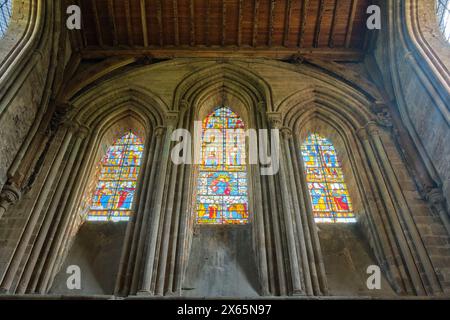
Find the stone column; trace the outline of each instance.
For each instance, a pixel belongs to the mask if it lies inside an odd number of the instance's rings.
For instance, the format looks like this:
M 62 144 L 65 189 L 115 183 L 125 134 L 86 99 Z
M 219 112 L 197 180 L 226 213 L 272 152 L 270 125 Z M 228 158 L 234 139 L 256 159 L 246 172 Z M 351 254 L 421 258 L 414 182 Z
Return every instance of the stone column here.
M 294 228 L 295 214 L 292 201 L 292 194 L 289 189 L 290 182 L 289 181 L 292 174 L 288 169 L 288 162 L 292 160 L 288 157 L 289 149 L 289 141 L 292 137 L 292 131 L 288 128 L 281 128 L 280 133 L 281 131 L 280 160 L 280 172 L 279 172 L 281 192 L 283 204 L 284 221 L 287 234 L 286 236 L 289 255 L 292 295 L 303 295 L 304 291 L 302 281 L 302 275 L 303 271 L 300 265 L 300 261 L 297 250 L 298 241 L 301 241 L 296 235 Z
M 424 246 L 421 238 L 413 219 L 409 208 L 402 192 L 402 189 L 398 181 L 394 171 L 391 165 L 389 157 L 387 155 L 380 137 L 379 129 L 377 124 L 373 122 L 369 122 L 366 126 L 369 134 L 381 161 L 381 164 L 386 174 L 386 177 L 392 189 L 392 192 L 399 208 L 399 212 L 402 216 L 401 222 L 403 221 L 415 246 L 423 267 L 427 273 L 427 277 L 434 292 L 441 292 L 440 286 L 434 269 L 430 262 L 429 257 Z
M 169 113 L 166 119 L 167 127 L 164 139 L 160 161 L 159 172 L 156 186 L 157 190 L 154 191 L 155 195 L 153 208 L 151 217 L 149 234 L 147 241 L 147 249 L 144 258 L 144 267 L 142 280 L 139 289 L 138 294 L 143 295 L 153 295 L 154 293 L 152 289 L 152 281 L 154 276 L 155 256 L 157 249 L 157 244 L 160 222 L 164 213 L 162 209 L 163 207 L 164 189 L 166 182 L 166 176 L 170 157 L 171 135 L 177 123 L 178 117 L 178 113 Z
M 22 294 L 26 293 L 27 286 L 32 275 L 35 270 L 36 263 L 41 253 L 44 243 L 47 238 L 47 234 L 53 221 L 54 216 L 60 203 L 61 198 L 63 194 L 67 189 L 67 183 L 82 142 L 86 137 L 89 131 L 87 127 L 81 126 L 79 130 L 76 134 L 75 142 L 70 153 L 70 157 L 58 182 L 58 185 L 56 189 L 50 205 L 48 209 L 36 240 L 33 247 L 33 250 L 29 258 L 18 287 L 16 291 L 18 294 Z
M 19 200 L 21 196 L 21 192 L 19 188 L 18 188 L 13 184 L 8 184 L 3 187 L 3 188 L 0 194 L 0 220 L 4 214 L 5 214 L 9 207 L 15 204 Z
M 74 132 L 78 130 L 78 124 L 74 123 L 68 123 L 64 129 L 66 133 L 55 158 L 51 165 L 51 168 L 44 185 L 35 204 L 20 241 L 14 253 L 14 255 L 9 265 L 1 285 L 0 290 L 4 292 L 9 292 L 25 252 L 30 240 L 37 221 L 43 208 L 55 179 L 59 170 L 65 154 L 70 143 Z

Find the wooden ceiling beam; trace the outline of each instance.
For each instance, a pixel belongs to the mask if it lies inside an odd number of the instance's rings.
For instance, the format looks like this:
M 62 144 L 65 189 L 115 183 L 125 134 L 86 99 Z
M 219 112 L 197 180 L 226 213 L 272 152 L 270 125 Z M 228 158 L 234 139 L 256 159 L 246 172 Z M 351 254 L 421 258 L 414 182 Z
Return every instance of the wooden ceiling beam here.
M 158 25 L 159 41 L 159 45 L 162 46 L 164 45 L 163 33 L 162 8 L 162 0 L 158 0 L 157 3 L 157 19 Z
M 148 47 L 149 46 L 148 35 L 147 19 L 146 8 L 146 1 L 144 0 L 140 0 L 140 7 L 141 21 L 142 33 L 143 37 L 144 47 Z
M 338 9 L 338 0 L 335 0 L 334 5 L 333 16 L 332 18 L 331 29 L 330 31 L 328 44 L 330 48 L 333 48 L 335 44 L 334 45 L 334 40 L 336 29 L 336 25 Z
M 113 45 L 116 46 L 118 45 L 118 41 L 117 28 L 115 13 L 113 0 L 108 0 L 108 15 L 112 32 L 113 40 Z
M 133 46 L 134 45 L 133 34 L 132 24 L 131 19 L 131 15 L 130 0 L 125 0 L 124 7 L 125 5 L 125 14 L 127 30 L 127 34 L 128 44 L 129 46 Z
M 276 3 L 276 0 L 271 0 L 269 11 L 269 29 L 268 42 L 268 46 L 272 46 L 273 37 L 274 19 Z
M 96 30 L 96 35 L 97 41 L 100 47 L 101 47 L 104 45 L 103 40 L 101 26 L 99 16 L 98 14 L 97 3 L 96 1 L 91 1 L 93 11 L 94 15 L 95 26 Z
M 205 28 L 206 46 L 210 46 L 210 0 L 207 0 L 207 5 L 205 21 Z
M 304 36 L 306 27 L 307 17 L 309 6 L 309 0 L 303 0 L 302 2 L 301 17 L 301 21 L 300 30 L 298 36 L 298 46 L 299 48 L 303 48 L 304 42 Z
M 284 28 L 283 41 L 283 45 L 286 47 L 288 47 L 289 43 L 290 25 L 291 16 L 292 12 L 292 0 L 287 0 L 286 11 L 285 23 Z
M 254 0 L 254 8 L 253 23 L 253 27 L 252 42 L 252 46 L 256 48 L 257 42 L 258 22 L 259 4 L 259 0 Z
M 195 0 L 190 0 L 189 4 L 190 8 L 190 31 L 190 44 L 191 46 L 195 46 L 196 42 L 195 35 Z
M 178 2 L 177 0 L 173 0 L 173 4 L 174 26 L 174 41 L 176 46 L 178 46 L 180 42 L 179 39 L 179 29 L 178 10 Z
M 313 46 L 314 48 L 318 48 L 319 47 L 319 43 L 321 31 L 322 22 L 325 8 L 325 2 L 324 0 L 320 0 L 319 4 L 319 8 L 316 25 L 314 37 L 314 41 Z
M 243 0 L 239 0 L 238 7 L 238 19 L 237 38 L 237 44 L 240 48 L 242 41 L 242 24 L 243 12 L 242 6 L 243 4 Z
M 99 47 L 89 47 L 82 51 L 82 57 L 85 59 L 96 59 L 113 57 L 118 56 L 122 57 L 127 56 L 139 57 L 144 56 L 151 56 L 156 59 L 189 58 L 267 58 L 275 59 L 286 60 L 297 54 L 302 56 L 335 61 L 361 61 L 365 53 L 355 49 L 340 49 L 318 48 L 314 49 L 308 48 L 304 49 L 279 47 L 252 48 L 254 47 L 238 48 L 235 46 L 211 48 L 200 47 L 183 49 L 179 48 L 162 48 L 155 46 L 154 48 L 138 49 L 107 49 Z
M 221 42 L 222 46 L 225 46 L 226 40 L 226 9 L 227 11 L 226 4 L 226 0 L 222 0 L 222 33 Z
M 358 0 L 352 0 L 350 13 L 349 16 L 348 21 L 346 34 L 345 41 L 345 47 L 348 48 L 350 47 L 351 43 L 351 35 L 353 31 L 354 19 L 356 14 L 356 10 L 358 5 Z

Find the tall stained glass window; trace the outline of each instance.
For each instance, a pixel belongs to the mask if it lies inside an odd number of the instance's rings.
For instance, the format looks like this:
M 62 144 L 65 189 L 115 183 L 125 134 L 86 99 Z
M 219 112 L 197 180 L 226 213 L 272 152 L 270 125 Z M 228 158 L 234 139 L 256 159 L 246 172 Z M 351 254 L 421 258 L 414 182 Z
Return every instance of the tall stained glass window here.
M 436 10 L 438 21 L 439 26 L 443 34 L 446 41 L 450 43 L 450 0 L 436 0 Z
M 128 221 L 130 217 L 138 177 L 143 153 L 144 145 L 142 140 L 131 132 L 129 132 L 114 143 L 108 150 L 101 162 L 101 166 L 99 178 L 93 195 L 90 209 L 87 216 L 87 221 Z
M 195 206 L 197 223 L 202 224 L 246 224 L 248 220 L 248 190 L 247 181 L 244 121 L 228 107 L 219 107 L 203 120 L 202 148 L 202 159 L 198 174 L 196 200 Z
M 352 204 L 348 192 L 340 162 L 337 157 L 335 149 L 331 142 L 318 134 L 311 134 L 302 145 L 301 150 L 305 166 L 306 176 L 306 180 L 311 200 L 314 217 L 316 222 L 331 223 L 346 223 L 357 222 L 352 208 Z

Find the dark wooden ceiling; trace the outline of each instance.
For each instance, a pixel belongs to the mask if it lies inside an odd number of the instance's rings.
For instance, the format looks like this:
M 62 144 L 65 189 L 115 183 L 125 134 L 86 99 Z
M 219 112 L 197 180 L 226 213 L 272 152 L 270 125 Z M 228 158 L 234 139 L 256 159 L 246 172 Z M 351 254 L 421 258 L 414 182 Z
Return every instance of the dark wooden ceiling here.
M 72 33 L 72 43 L 82 54 L 85 58 L 100 58 L 121 55 L 149 55 L 157 58 L 209 56 L 251 56 L 284 59 L 295 53 L 310 55 L 337 60 L 355 60 L 363 55 L 368 31 L 365 26 L 367 8 L 371 1 L 367 0 L 76 0 L 82 11 L 82 31 Z

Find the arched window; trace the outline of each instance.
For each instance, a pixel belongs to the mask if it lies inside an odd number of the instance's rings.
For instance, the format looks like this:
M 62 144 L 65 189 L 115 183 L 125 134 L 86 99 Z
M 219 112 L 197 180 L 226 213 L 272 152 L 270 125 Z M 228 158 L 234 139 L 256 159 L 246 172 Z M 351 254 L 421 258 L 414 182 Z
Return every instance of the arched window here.
M 240 117 L 227 107 L 219 107 L 206 117 L 203 122 L 201 163 L 198 174 L 196 197 L 196 218 L 198 224 L 246 224 L 248 220 L 248 197 L 246 160 L 244 123 Z
M 129 132 L 114 143 L 109 149 L 101 162 L 99 179 L 94 192 L 90 208 L 87 217 L 87 221 L 128 221 L 130 216 L 143 153 L 144 145 L 142 140 L 131 132 Z
M 337 157 L 335 149 L 331 142 L 318 134 L 311 134 L 302 145 L 301 150 L 305 166 L 306 180 L 310 196 L 314 217 L 316 222 L 331 223 L 345 223 L 356 222 L 355 217 L 342 170 L 341 165 Z
M 6 32 L 7 30 L 12 13 L 12 1 L 10 0 L 0 0 L 0 38 L 2 38 Z
M 450 0 L 437 0 L 437 8 L 436 6 L 439 26 L 443 34 L 446 41 L 450 43 Z

